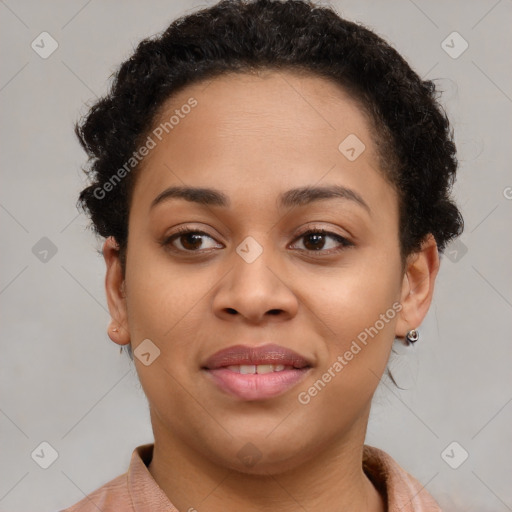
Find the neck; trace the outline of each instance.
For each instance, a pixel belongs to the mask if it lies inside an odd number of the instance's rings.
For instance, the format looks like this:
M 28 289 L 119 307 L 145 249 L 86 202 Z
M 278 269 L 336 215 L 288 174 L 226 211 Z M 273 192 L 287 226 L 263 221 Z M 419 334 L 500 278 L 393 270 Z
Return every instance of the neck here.
M 336 512 L 347 509 L 365 510 L 369 512 L 385 512 L 386 508 L 382 498 L 362 469 L 362 454 L 366 425 L 358 435 L 351 434 L 349 439 L 344 439 L 319 451 L 301 465 L 277 474 L 267 473 L 263 475 L 245 474 L 219 465 L 191 448 L 171 434 L 159 421 L 157 416 L 151 413 L 155 442 L 152 460 L 148 468 L 154 479 L 178 510 L 189 511 L 206 509 L 210 512 L 226 512 L 238 510 L 253 512 L 275 508 L 283 512 L 294 512 L 298 510 L 321 510 L 325 512 Z

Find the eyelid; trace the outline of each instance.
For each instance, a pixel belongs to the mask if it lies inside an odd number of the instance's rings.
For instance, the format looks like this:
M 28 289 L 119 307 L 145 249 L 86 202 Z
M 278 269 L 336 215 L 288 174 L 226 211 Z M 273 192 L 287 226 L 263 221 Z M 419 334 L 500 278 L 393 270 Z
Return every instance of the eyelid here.
M 305 227 L 300 230 L 298 235 L 295 236 L 299 237 L 312 232 L 318 232 L 335 236 L 345 239 L 349 241 L 353 238 L 351 234 L 345 230 L 344 230 L 346 234 L 342 234 L 332 230 L 331 228 L 318 224 L 312 223 L 314 224 L 309 224 Z

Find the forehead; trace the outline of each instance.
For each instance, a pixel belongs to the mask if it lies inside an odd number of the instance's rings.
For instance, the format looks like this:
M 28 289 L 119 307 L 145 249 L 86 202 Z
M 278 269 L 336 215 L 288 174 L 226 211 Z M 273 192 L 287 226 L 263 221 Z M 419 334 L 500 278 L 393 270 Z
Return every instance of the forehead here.
M 356 102 L 337 84 L 324 78 L 309 74 L 267 70 L 259 73 L 227 74 L 186 87 L 169 99 L 160 110 L 149 135 L 156 143 L 142 165 L 137 188 L 147 196 L 143 200 L 150 201 L 165 187 L 174 184 L 198 184 L 247 193 L 268 195 L 269 190 L 288 189 L 292 183 L 296 186 L 314 185 L 325 179 L 330 182 L 343 175 L 344 186 L 362 187 L 382 178 L 370 121 Z M 361 154 L 353 160 L 354 152 Z
M 372 131 L 371 123 L 357 102 L 338 84 L 331 80 L 306 72 L 290 71 L 261 70 L 253 73 L 229 73 L 187 87 L 171 97 L 161 108 L 154 125 L 163 124 L 170 119 L 170 114 L 186 107 L 187 102 L 192 96 L 199 104 L 182 121 L 199 136 L 203 136 L 202 142 L 207 145 L 209 140 L 218 144 L 223 136 L 246 136 L 248 132 L 253 132 L 263 144 L 271 139 L 275 145 L 285 138 L 285 143 L 300 146 L 306 139 L 316 143 L 320 137 L 325 139 L 324 147 L 344 133 L 359 133 L 362 138 L 368 138 Z M 172 130 L 175 139 L 180 138 L 180 131 L 176 125 Z M 280 138 L 275 138 L 275 131 L 284 130 Z

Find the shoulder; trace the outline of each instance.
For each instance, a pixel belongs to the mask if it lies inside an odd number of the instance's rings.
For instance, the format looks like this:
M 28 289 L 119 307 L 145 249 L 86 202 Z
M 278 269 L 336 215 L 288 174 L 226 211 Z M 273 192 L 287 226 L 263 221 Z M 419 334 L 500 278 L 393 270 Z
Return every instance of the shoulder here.
M 148 466 L 152 458 L 154 443 L 139 446 L 134 449 L 129 467 L 127 472 L 111 480 L 101 487 L 90 494 L 74 505 L 59 512 L 155 512 L 159 511 L 172 512 L 178 512 L 158 485 L 148 470 Z
M 60 512 L 98 512 L 98 510 L 105 512 L 115 511 L 118 512 L 125 512 L 133 510 L 128 485 L 128 473 L 124 473 L 94 491 L 75 504 Z
M 441 509 L 422 484 L 406 471 L 389 455 L 385 452 L 377 448 L 365 445 L 363 452 L 363 469 L 378 490 L 387 499 L 388 512 L 441 512 Z

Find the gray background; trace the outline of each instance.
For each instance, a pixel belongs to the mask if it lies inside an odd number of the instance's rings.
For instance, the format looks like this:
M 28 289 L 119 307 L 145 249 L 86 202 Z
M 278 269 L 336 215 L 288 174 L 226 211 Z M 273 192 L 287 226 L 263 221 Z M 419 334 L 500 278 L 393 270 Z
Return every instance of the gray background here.
M 131 362 L 106 336 L 108 316 L 104 291 L 104 263 L 95 250 L 101 246 L 87 229 L 88 220 L 75 209 L 76 196 L 84 184 L 80 168 L 85 159 L 73 133 L 73 123 L 90 102 L 106 91 L 108 77 L 142 38 L 163 30 L 174 17 L 208 4 L 192 1 L 5 1 L 0 2 L 0 35 L 2 50 L 0 81 L 2 178 L 0 194 L 1 250 L 0 283 L 1 328 L 0 419 L 0 511 L 55 511 L 70 505 L 126 470 L 134 446 L 153 441 L 146 402 Z M 512 45 L 512 0 L 451 1 L 399 0 L 376 2 L 352 0 L 332 3 L 341 15 L 364 23 L 391 42 L 421 76 L 437 79 L 455 130 L 461 166 L 455 193 L 465 217 L 466 229 L 459 243 L 449 248 L 442 265 L 433 306 L 421 329 L 421 342 L 393 358 L 392 365 L 403 392 L 383 381 L 375 398 L 367 442 L 385 450 L 421 481 L 447 511 L 512 511 L 512 397 L 511 374 L 512 246 L 510 232 L 512 212 L 512 100 L 510 52 Z M 45 471 L 30 456 L 43 440 L 49 442 L 59 454 L 57 460 Z M 31 48 L 31 42 L 47 30 L 60 46 L 45 60 Z M 457 59 L 447 54 L 441 43 L 456 30 L 470 45 Z M 58 249 L 44 257 L 45 237 Z M 445 43 L 460 51 L 462 40 L 451 38 Z M 445 457 L 440 456 L 453 440 L 459 444 Z M 464 448 L 470 455 L 456 470 L 449 466 L 461 462 Z

